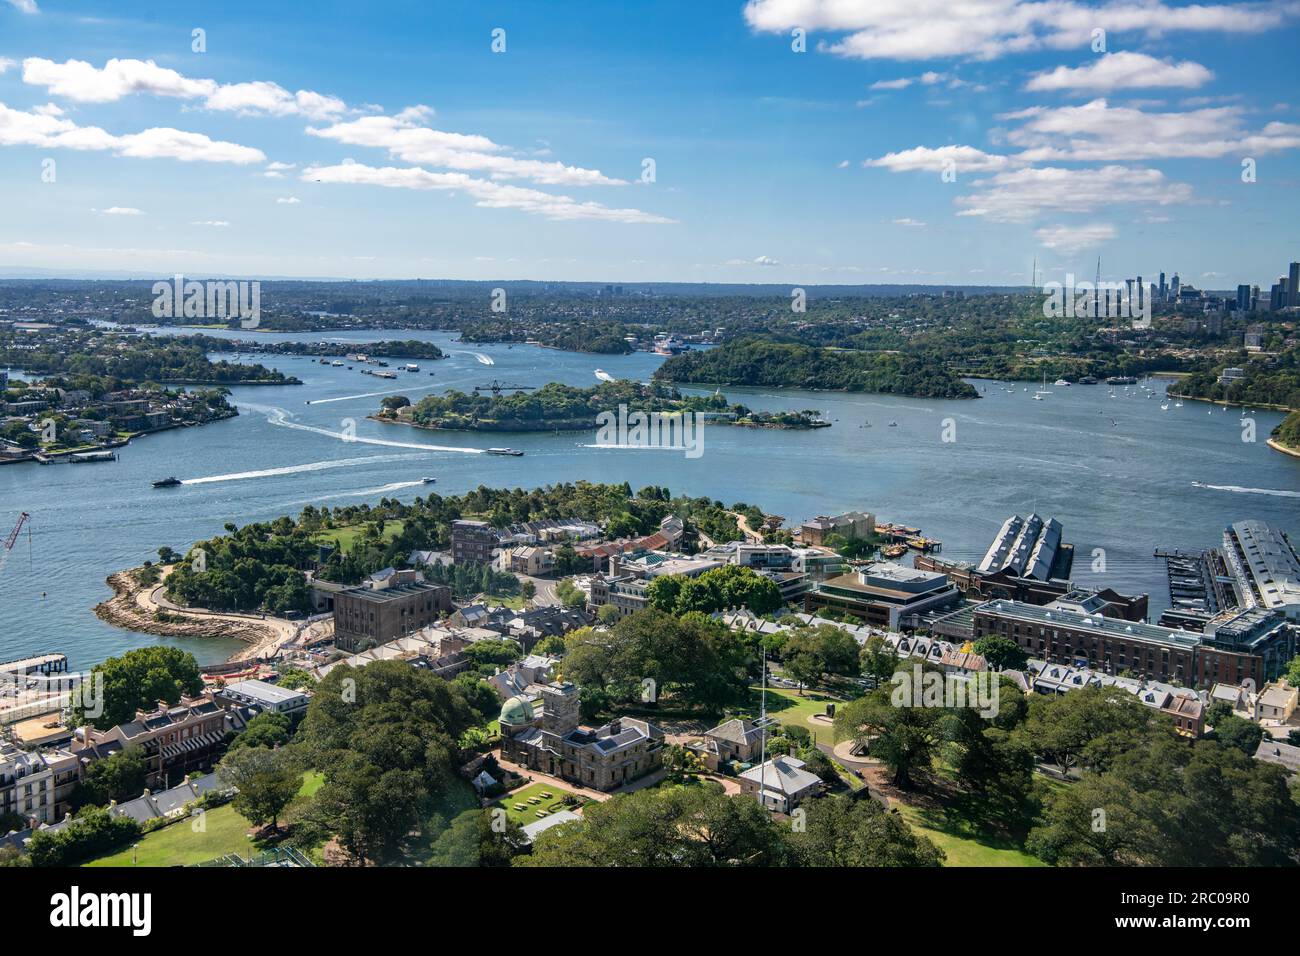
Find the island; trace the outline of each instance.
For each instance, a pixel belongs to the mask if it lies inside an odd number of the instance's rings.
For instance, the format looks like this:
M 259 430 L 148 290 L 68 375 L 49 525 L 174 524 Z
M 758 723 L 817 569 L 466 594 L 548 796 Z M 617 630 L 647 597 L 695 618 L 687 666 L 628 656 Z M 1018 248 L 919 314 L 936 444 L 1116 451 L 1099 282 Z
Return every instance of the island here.
M 697 413 L 711 423 L 754 427 L 791 429 L 828 427 L 817 410 L 762 412 L 729 402 L 720 392 L 703 396 L 686 396 L 667 383 L 655 382 L 647 385 L 629 380 L 616 380 L 582 388 L 551 382 L 540 388 L 467 393 L 453 390 L 441 395 L 426 396 L 414 405 L 402 395 L 387 396 L 373 420 L 405 424 L 420 428 L 472 431 L 566 431 L 595 430 L 598 416 L 622 407 L 632 412 Z

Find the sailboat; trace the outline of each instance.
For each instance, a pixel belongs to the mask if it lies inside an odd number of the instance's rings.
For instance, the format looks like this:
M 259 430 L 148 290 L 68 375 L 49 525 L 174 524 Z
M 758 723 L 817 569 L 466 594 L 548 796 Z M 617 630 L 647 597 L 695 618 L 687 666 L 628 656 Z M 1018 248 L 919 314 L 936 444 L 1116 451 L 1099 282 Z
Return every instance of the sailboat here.
M 1046 389 L 1046 383 L 1045 370 L 1043 374 L 1042 384 L 1039 390 L 1034 393 L 1034 400 L 1041 401 L 1043 400 L 1043 396 L 1052 394 L 1052 391 Z

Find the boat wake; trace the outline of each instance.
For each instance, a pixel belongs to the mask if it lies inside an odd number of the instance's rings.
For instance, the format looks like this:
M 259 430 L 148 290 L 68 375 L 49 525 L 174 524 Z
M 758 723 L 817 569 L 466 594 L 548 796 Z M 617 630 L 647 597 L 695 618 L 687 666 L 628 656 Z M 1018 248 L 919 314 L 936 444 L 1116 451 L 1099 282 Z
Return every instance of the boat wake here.
M 300 501 L 294 503 L 303 503 L 349 497 L 353 497 L 385 494 L 409 488 L 421 486 L 425 483 L 420 480 L 391 483 L 380 487 L 322 495 Z
M 316 405 L 344 401 L 386 396 L 430 390 L 440 387 L 436 385 L 431 385 L 412 388 L 359 394 L 306 401 L 306 405 Z
M 237 473 L 208 476 L 183 480 L 182 485 L 195 485 L 262 478 L 340 468 L 370 463 L 380 463 L 412 459 L 422 457 L 411 453 L 404 455 L 379 455 L 324 461 Z
M 616 380 L 611 374 L 601 369 L 596 369 L 594 373 L 595 377 L 599 380 L 607 382 L 612 382 Z
M 1300 498 L 1300 492 L 1284 490 L 1253 488 L 1231 485 L 1213 485 L 1194 481 L 1192 486 L 1204 489 L 1222 491 L 1241 494 L 1256 494 L 1292 498 Z
M 282 408 L 264 408 L 259 409 L 267 414 L 268 424 L 317 434 L 344 442 L 430 452 L 439 451 L 472 454 L 481 454 L 485 451 L 479 448 L 455 446 L 432 445 L 419 443 L 403 442 L 372 438 L 335 431 L 290 420 L 289 413 Z
M 466 354 L 471 355 L 481 364 L 490 366 L 495 365 L 495 361 L 489 356 L 480 352 L 460 351 L 456 354 Z

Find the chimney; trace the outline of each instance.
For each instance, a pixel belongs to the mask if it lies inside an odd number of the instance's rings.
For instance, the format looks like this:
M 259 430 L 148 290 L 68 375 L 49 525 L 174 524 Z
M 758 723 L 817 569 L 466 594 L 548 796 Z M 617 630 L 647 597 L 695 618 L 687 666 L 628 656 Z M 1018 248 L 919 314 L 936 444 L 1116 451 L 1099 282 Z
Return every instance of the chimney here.
M 618 576 L 621 572 L 621 555 L 617 554 L 611 554 L 609 557 L 609 572 L 612 578 Z

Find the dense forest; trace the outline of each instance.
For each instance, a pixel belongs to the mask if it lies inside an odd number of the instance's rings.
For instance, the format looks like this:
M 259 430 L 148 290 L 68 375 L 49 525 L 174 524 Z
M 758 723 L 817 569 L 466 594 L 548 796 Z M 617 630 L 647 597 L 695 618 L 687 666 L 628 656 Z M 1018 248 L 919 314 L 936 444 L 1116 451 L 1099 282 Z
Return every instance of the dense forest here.
M 656 379 L 675 382 L 888 393 L 920 397 L 955 398 L 978 398 L 976 389 L 936 363 L 901 354 L 849 352 L 748 338 L 705 351 L 685 353 L 667 360 L 656 373 Z

